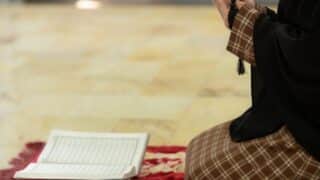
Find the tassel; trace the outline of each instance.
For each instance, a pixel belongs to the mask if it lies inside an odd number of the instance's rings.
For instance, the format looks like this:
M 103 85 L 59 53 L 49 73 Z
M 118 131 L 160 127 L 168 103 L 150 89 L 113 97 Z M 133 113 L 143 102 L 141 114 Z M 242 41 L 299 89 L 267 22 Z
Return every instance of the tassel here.
M 242 59 L 239 59 L 238 62 L 238 73 L 239 75 L 243 75 L 245 72 L 245 67 Z

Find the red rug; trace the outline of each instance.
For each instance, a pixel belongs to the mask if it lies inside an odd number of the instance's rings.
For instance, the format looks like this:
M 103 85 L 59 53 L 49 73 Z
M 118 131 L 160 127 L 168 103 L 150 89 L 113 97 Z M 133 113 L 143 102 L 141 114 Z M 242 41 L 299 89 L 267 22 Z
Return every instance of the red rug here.
M 138 180 L 183 180 L 184 176 L 183 169 L 184 171 L 185 154 L 186 148 L 179 146 L 148 146 L 146 154 L 143 164 L 140 175 L 133 179 Z M 0 170 L 0 180 L 13 180 L 13 177 L 16 171 L 23 169 L 31 162 L 36 162 L 38 157 L 42 150 L 45 144 L 44 142 L 34 142 L 26 144 L 25 149 L 20 152 L 17 157 L 12 159 L 10 162 L 11 168 Z

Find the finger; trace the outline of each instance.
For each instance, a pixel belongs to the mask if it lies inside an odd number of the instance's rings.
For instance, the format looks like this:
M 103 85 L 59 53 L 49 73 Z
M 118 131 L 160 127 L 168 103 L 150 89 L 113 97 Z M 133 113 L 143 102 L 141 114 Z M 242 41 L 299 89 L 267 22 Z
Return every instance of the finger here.
M 244 1 L 236 1 L 236 5 L 238 9 L 239 9 L 246 4 Z
M 229 10 L 229 8 L 225 6 L 221 6 L 223 7 L 218 8 L 220 14 L 223 19 L 225 19 L 227 17 Z
M 219 6 L 229 6 L 230 2 L 230 0 L 215 0 L 216 5 Z
M 219 7 L 224 5 L 224 4 L 223 0 L 215 0 L 215 4 L 219 9 Z
M 230 4 L 226 2 L 230 1 L 228 0 L 216 0 L 216 6 L 223 20 L 225 25 L 228 26 L 227 19 L 230 7 Z
M 227 26 L 228 28 L 228 16 L 229 8 L 225 6 L 224 6 L 219 9 L 220 13 L 221 16 L 226 27 Z
M 217 4 L 216 5 L 221 15 L 222 14 L 226 14 L 224 13 L 228 12 L 230 4 L 229 6 L 228 2 L 227 4 L 225 0 L 217 0 Z

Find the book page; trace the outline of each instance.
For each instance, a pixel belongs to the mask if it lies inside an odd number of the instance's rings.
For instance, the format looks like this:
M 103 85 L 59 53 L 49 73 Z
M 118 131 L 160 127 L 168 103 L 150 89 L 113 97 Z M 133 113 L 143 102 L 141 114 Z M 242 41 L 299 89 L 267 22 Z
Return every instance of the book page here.
M 67 164 L 81 164 L 104 165 L 130 165 L 139 167 L 143 158 L 148 138 L 148 135 L 144 133 L 129 134 L 109 133 L 82 133 L 76 132 L 54 131 L 51 135 L 47 144 L 42 154 L 40 155 L 39 162 L 44 163 L 51 163 L 56 164 L 60 163 Z
M 113 166 L 91 165 L 77 165 L 71 164 L 73 165 L 67 164 L 48 164 L 36 163 L 38 164 L 31 163 L 25 170 L 18 172 L 15 176 L 15 178 L 35 178 L 39 179 L 43 178 L 66 179 L 120 179 L 124 178 L 124 174 L 128 168 L 124 166 Z
M 88 133 L 65 131 L 53 131 L 50 136 L 48 141 L 44 149 L 39 158 L 37 163 L 30 165 L 25 169 L 16 173 L 15 178 L 55 179 L 121 179 L 134 176 L 139 173 L 147 144 L 149 135 L 145 133 L 131 133 L 125 134 L 121 133 Z
M 48 152 L 47 156 L 41 159 L 41 162 L 48 163 L 80 164 L 107 165 L 129 165 L 133 163 L 133 159 L 136 153 L 137 147 L 139 143 L 138 139 L 132 138 L 112 138 L 90 137 L 76 137 L 78 138 L 67 136 L 55 136 L 53 139 L 53 144 L 51 147 L 52 149 Z

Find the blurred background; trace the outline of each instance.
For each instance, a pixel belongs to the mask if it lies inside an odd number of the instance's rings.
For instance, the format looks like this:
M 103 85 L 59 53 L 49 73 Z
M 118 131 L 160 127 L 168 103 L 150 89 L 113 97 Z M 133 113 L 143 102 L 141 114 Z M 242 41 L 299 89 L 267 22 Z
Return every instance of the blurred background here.
M 220 123 L 231 120 L 241 114 L 250 104 L 249 75 L 238 76 L 236 72 L 237 58 L 229 53 L 225 49 L 228 40 L 229 32 L 224 26 L 219 15 L 209 0 L 78 0 L 0 0 L 0 148 L 0 168 L 6 167 L 9 159 L 17 154 L 25 143 L 31 141 L 45 140 L 52 129 L 107 132 L 136 132 L 145 131 L 151 134 L 150 145 L 185 145 L 197 134 Z M 269 0 L 260 3 L 276 3 Z
M 195 5 L 207 4 L 212 4 L 212 1 L 210 0 L 100 0 L 99 3 L 103 3 L 122 4 L 191 4 Z M 1 0 L 1 2 L 7 3 L 9 2 L 14 3 L 18 2 L 19 3 L 61 3 L 68 4 L 76 2 L 78 0 Z M 258 0 L 259 3 L 269 4 L 273 4 L 279 1 L 275 0 Z

